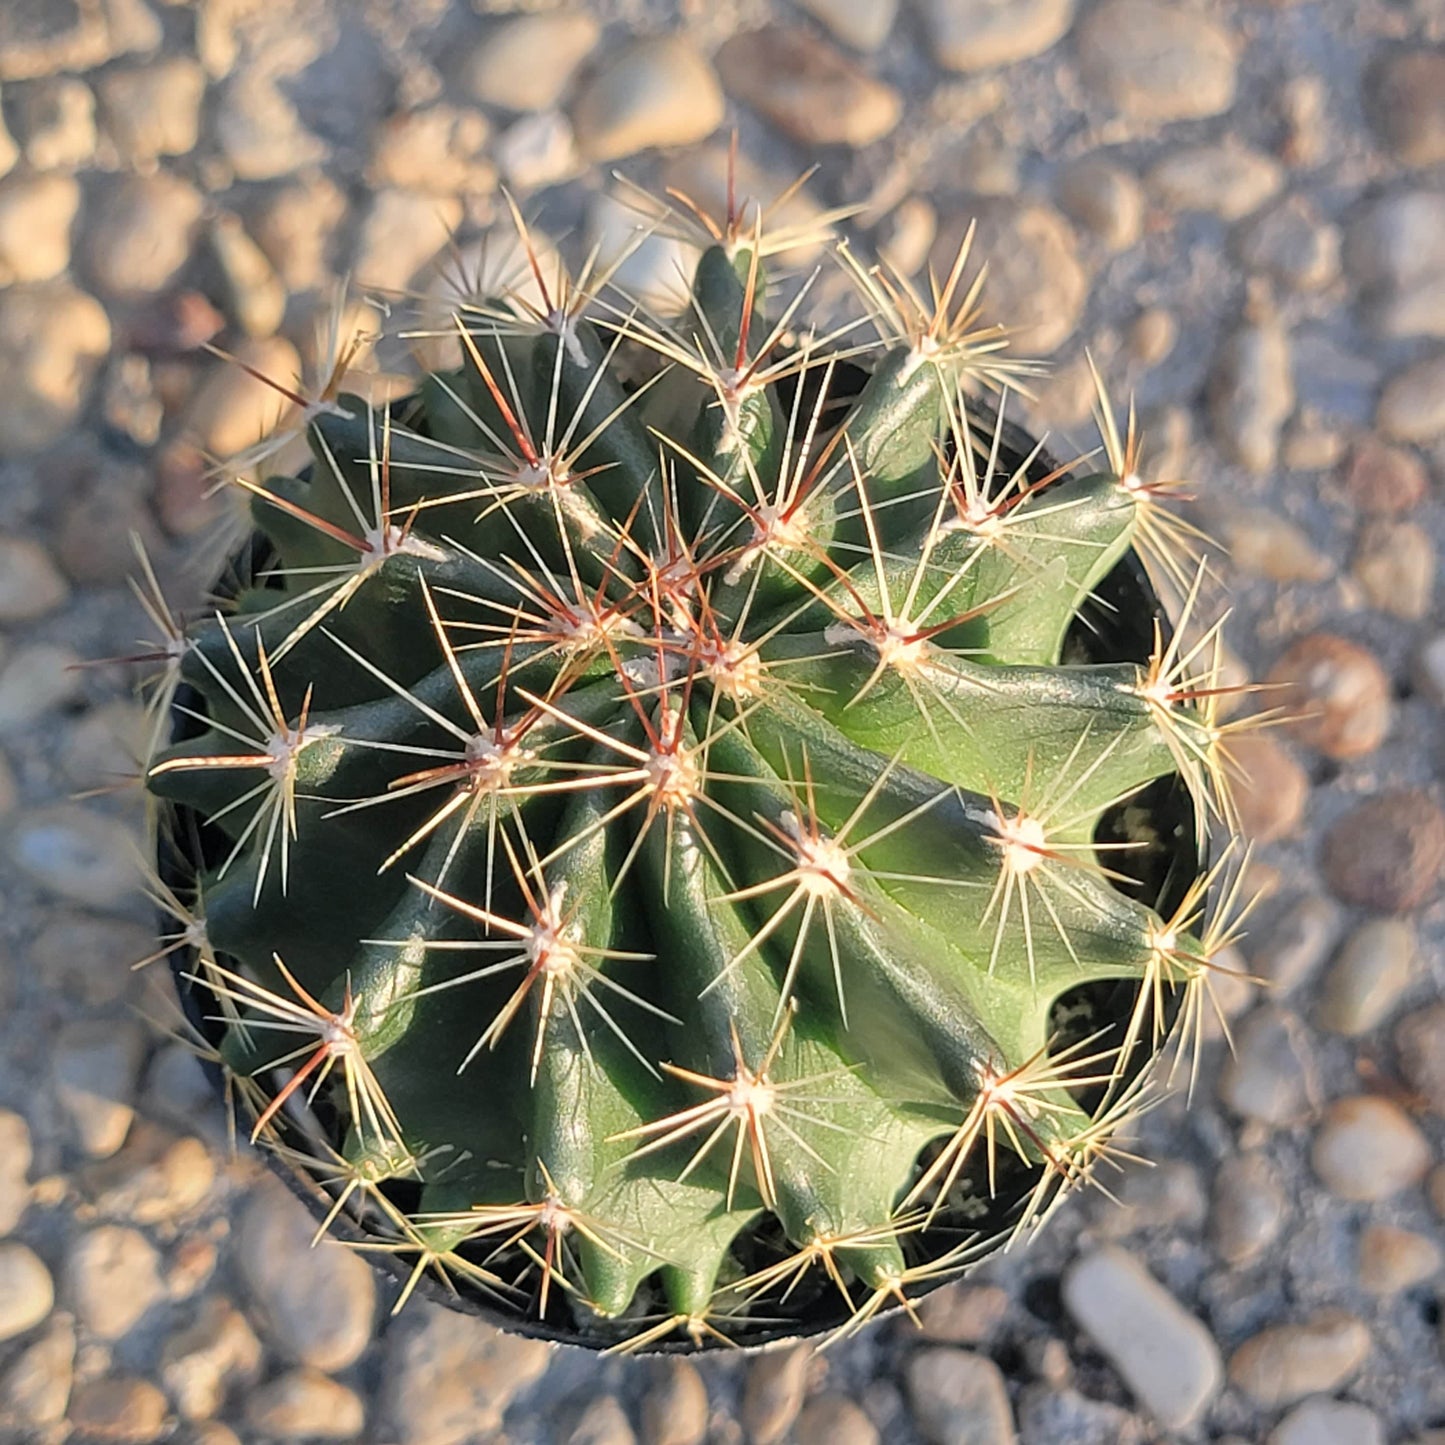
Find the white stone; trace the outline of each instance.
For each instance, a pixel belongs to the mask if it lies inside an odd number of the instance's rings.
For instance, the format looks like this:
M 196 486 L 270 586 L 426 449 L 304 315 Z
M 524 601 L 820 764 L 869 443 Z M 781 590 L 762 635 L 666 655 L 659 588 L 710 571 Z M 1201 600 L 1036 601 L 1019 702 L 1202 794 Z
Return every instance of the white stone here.
M 80 658 L 72 649 L 46 643 L 36 643 L 19 649 L 0 665 L 0 735 L 18 732 L 52 709 L 74 699 L 81 692 Z
M 1074 0 L 926 0 L 923 9 L 934 57 L 942 67 L 966 73 L 1009 65 L 1040 54 L 1054 46 L 1067 32 L 1073 20 Z
M 24 154 L 30 166 L 39 171 L 82 166 L 92 158 L 96 143 L 94 96 L 89 86 L 76 76 L 56 76 L 28 87 L 22 92 L 20 128 L 24 139 Z
M 62 605 L 69 595 L 68 585 L 43 546 L 31 539 L 0 534 L 0 624 L 30 621 L 46 615 Z
M 504 177 L 517 190 L 532 190 L 559 183 L 576 175 L 581 165 L 570 121 L 561 111 L 550 110 L 520 117 L 496 138 L 493 153 Z
M 158 1252 L 138 1230 L 116 1225 L 100 1225 L 83 1234 L 71 1248 L 64 1268 L 65 1296 L 83 1327 L 99 1339 L 118 1340 L 128 1333 L 153 1305 L 165 1297 Z
M 656 230 L 656 222 L 622 199 L 609 195 L 600 195 L 589 211 L 589 235 L 602 267 L 611 270 L 613 283 L 654 313 L 676 315 L 687 309 L 693 275 L 699 254 L 696 247 Z
M 201 105 L 205 90 L 205 75 L 200 65 L 187 56 L 171 56 L 149 65 L 105 71 L 96 81 L 103 124 L 121 155 L 133 166 L 151 165 L 160 157 L 189 154 L 196 146 L 199 132 Z
M 137 866 L 137 830 L 114 817 L 77 804 L 58 804 L 21 818 L 10 839 L 10 856 L 25 874 L 57 895 L 99 909 L 113 908 L 128 899 L 139 881 Z
M 1285 169 L 1273 156 L 1232 141 L 1219 144 L 1187 147 L 1165 156 L 1150 171 L 1146 180 L 1156 201 L 1169 209 L 1207 212 L 1230 222 L 1252 213 L 1281 190 Z
M 73 176 L 53 174 L 15 175 L 0 183 L 0 286 L 51 280 L 65 271 L 70 263 L 71 233 L 80 202 L 80 188 Z
M 1426 443 L 1445 435 L 1445 356 L 1433 356 L 1416 363 L 1391 378 L 1383 390 L 1376 411 L 1376 425 L 1385 436 L 1396 441 Z
M 1378 1416 L 1364 1405 L 1316 1398 L 1304 1402 L 1288 1414 L 1269 1435 L 1266 1445 L 1385 1445 L 1384 1428 Z
M 0 1244 L 0 1341 L 8 1340 L 24 1333 L 43 1321 L 50 1313 L 54 1300 L 54 1288 L 50 1273 L 42 1260 L 27 1246 L 13 1241 Z
M 827 27 L 836 38 L 856 50 L 870 52 L 877 50 L 892 31 L 898 10 L 897 0 L 799 0 L 801 7 Z
M 0 291 L 0 457 L 30 454 L 47 447 L 65 433 L 85 403 L 98 365 L 111 346 L 110 323 L 104 310 L 94 298 L 62 282 L 44 286 Z
M 106 1158 L 120 1150 L 134 1117 L 133 1099 L 147 1041 L 140 1022 L 126 1018 L 77 1021 L 64 1026 L 57 1035 L 52 1050 L 52 1077 L 55 1096 L 82 1152 L 92 1158 Z
M 351 269 L 360 286 L 385 291 L 399 291 L 408 287 L 447 244 L 462 220 L 463 208 L 458 200 L 390 187 L 375 194 L 360 233 Z
M 912 1417 L 921 1436 L 932 1445 L 1012 1445 L 1016 1437 L 1006 1383 L 996 1363 L 984 1356 L 960 1349 L 930 1347 L 910 1354 L 906 1368 L 907 1391 Z
M 489 30 L 459 66 L 458 81 L 471 97 L 485 104 L 520 112 L 549 110 L 559 103 L 577 68 L 595 46 L 601 28 L 590 14 L 556 12 L 515 16 Z
M 1352 1038 L 1370 1031 L 1388 1018 L 1413 975 L 1416 958 L 1415 928 L 1406 920 L 1397 918 L 1368 919 L 1347 939 L 1325 977 L 1318 1010 L 1320 1022 L 1332 1031 Z
M 224 88 L 214 121 L 215 133 L 237 180 L 262 180 L 280 177 L 325 161 L 329 147 L 303 126 L 292 103 L 270 77 L 251 68 L 231 78 Z
M 1423 1133 L 1402 1109 L 1391 1100 L 1381 1096 L 1358 1095 L 1339 1099 L 1331 1104 L 1312 1144 L 1311 1161 L 1317 1175 L 1334 1195 L 1347 1200 L 1369 1202 L 1383 1200 L 1420 1181 L 1431 1163 L 1431 1149 Z
M 1312 1394 L 1333 1392 L 1345 1384 L 1359 1369 L 1372 1348 L 1369 1331 L 1361 1321 L 1341 1311 L 1328 1311 L 1300 1324 L 1290 1323 L 1269 1327 L 1243 1342 L 1229 1359 L 1229 1381 L 1246 1393 L 1257 1404 L 1268 1409 L 1292 1404 Z
M 1063 1300 L 1071 1315 L 1118 1371 L 1141 1405 L 1167 1428 L 1183 1430 L 1194 1424 L 1223 1385 L 1223 1366 L 1219 1350 L 1207 1328 L 1179 1304 L 1134 1257 L 1118 1246 L 1106 1246 L 1078 1260 L 1063 1277 Z
M 0 1109 L 0 1236 L 8 1235 L 21 1221 L 29 1204 L 32 1191 L 28 1178 L 32 1157 L 31 1137 L 25 1119 L 19 1114 L 7 1109 Z

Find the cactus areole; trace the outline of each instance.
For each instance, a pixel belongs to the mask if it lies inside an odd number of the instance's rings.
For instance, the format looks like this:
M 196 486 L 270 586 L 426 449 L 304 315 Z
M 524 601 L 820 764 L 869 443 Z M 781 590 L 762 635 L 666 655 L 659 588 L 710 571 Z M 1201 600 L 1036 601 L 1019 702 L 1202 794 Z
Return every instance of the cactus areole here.
M 1146 1103 L 1146 1073 L 1176 1026 L 1194 1026 L 1223 926 L 1206 915 L 1199 821 L 1224 809 L 1208 641 L 1185 652 L 1161 620 L 1141 560 L 1191 582 L 1163 485 L 1143 482 L 1102 398 L 1105 464 L 1060 469 L 1003 417 L 1011 364 L 957 269 L 926 296 L 841 254 L 873 324 L 810 337 L 763 285 L 770 240 L 735 212 L 711 227 L 684 314 L 661 320 L 605 287 L 542 274 L 459 303 L 449 321 L 457 361 L 386 407 L 336 388 L 301 415 L 312 461 L 296 476 L 242 475 L 266 566 L 169 647 L 175 735 L 148 763 L 181 991 L 248 1129 L 308 1187 L 332 1227 L 415 1286 L 424 1280 L 509 1326 L 597 1347 L 695 1349 L 856 1327 L 1033 1230 L 1071 1189 L 1111 1163 L 1111 1135 Z

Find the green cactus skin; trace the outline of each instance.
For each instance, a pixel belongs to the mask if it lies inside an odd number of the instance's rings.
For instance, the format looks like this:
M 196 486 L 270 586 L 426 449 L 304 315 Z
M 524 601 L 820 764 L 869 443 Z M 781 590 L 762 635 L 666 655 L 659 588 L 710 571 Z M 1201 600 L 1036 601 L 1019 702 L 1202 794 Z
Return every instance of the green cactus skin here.
M 1161 646 L 1147 666 L 1062 661 L 1082 605 L 1131 547 L 1172 563 L 1180 532 L 1103 411 L 1109 466 L 1083 479 L 997 471 L 998 417 L 979 420 L 975 389 L 1012 375 L 955 273 L 927 301 L 847 258 L 881 331 L 860 393 L 838 402 L 853 338 L 800 342 L 761 320 L 767 241 L 732 213 L 700 259 L 689 314 L 672 324 L 566 285 L 540 309 L 503 294 L 456 311 L 460 362 L 383 411 L 352 395 L 327 396 L 302 418 L 313 459 L 303 475 L 241 481 L 277 566 L 171 648 L 195 727 L 150 760 L 147 785 L 175 817 L 203 819 L 208 862 L 170 902 L 222 1019 L 218 1053 L 263 1139 L 364 1220 L 377 1250 L 471 1287 L 505 1311 L 607 1346 L 758 1340 L 824 1316 L 851 1327 L 1032 1227 L 1107 1155 L 1179 1005 L 1196 1022 L 1211 959 L 1230 936 L 1196 877 L 1168 920 L 1129 896 L 1095 830 L 1154 780 L 1181 774 L 1203 812 L 1226 810 L 1208 649 Z M 1111 1034 L 1067 1038 L 1060 1001 L 1107 982 L 1128 984 L 1135 1002 Z

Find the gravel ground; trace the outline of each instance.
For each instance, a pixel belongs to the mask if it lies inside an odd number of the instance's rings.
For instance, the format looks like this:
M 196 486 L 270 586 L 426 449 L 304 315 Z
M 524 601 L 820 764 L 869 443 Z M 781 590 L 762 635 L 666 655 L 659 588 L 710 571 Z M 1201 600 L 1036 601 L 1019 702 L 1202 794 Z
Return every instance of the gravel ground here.
M 0 1093 L 0 1437 L 18 1442 L 366 1440 L 381 1445 L 520 1442 L 1075 1445 L 1181 1440 L 1343 1445 L 1445 1442 L 1445 955 L 1444 632 L 1435 581 L 1445 522 L 1445 12 L 1440 0 L 722 0 L 602 0 L 580 11 L 429 0 L 0 0 Z M 372 289 L 431 286 L 451 232 L 464 248 L 500 220 L 504 183 L 564 246 L 616 248 L 632 228 L 617 177 L 714 189 L 734 126 L 749 176 L 776 188 L 816 161 L 797 214 L 847 204 L 858 245 L 912 272 L 950 252 L 970 216 L 994 265 L 991 306 L 1056 366 L 1030 411 L 1061 451 L 1092 446 L 1086 348 L 1117 392 L 1137 396 L 1156 476 L 1196 479 L 1201 521 L 1225 542 L 1235 670 L 1290 686 L 1309 719 L 1240 740 L 1261 905 L 1233 962 L 1265 982 L 1220 979 L 1236 1052 L 1213 1026 L 1190 1108 L 1177 1094 L 1143 1122 L 1143 1151 L 1160 1162 L 1064 1212 L 1036 1245 L 927 1300 L 923 1332 L 893 1321 L 833 1350 L 687 1363 L 604 1361 L 507 1337 L 422 1302 L 390 1319 L 390 1290 L 337 1245 L 310 1251 L 307 1218 L 243 1147 L 236 1155 L 190 1055 L 164 1033 L 165 992 L 126 965 L 150 952 L 153 922 L 137 891 L 135 790 L 114 787 L 143 726 L 125 667 L 74 664 L 131 650 L 144 624 L 123 586 L 138 533 L 177 596 L 205 581 L 219 520 L 204 461 L 253 441 L 275 398 L 200 347 L 208 339 L 278 377 L 302 366 L 340 274 Z M 631 288 L 666 294 L 686 255 L 654 238 L 626 263 Z M 815 304 L 839 305 L 843 288 L 825 266 Z

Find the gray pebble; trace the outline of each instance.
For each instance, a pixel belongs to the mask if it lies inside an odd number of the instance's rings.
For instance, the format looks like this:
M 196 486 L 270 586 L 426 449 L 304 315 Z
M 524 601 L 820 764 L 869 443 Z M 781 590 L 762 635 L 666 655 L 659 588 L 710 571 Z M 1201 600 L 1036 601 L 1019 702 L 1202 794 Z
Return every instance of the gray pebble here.
M 134 1116 L 133 1099 L 145 1052 L 146 1036 L 141 1023 L 129 1018 L 76 1021 L 65 1025 L 58 1031 L 51 1053 L 52 1081 L 55 1097 L 67 1119 L 80 1150 L 91 1158 L 108 1158 L 121 1148 Z
M 1367 314 L 1375 330 L 1385 337 L 1445 336 L 1445 196 L 1433 191 L 1407 190 L 1390 193 L 1355 210 L 1346 232 L 1345 261 L 1350 276 L 1363 291 Z
M 1381 612 L 1408 621 L 1420 621 L 1430 612 L 1437 569 L 1434 544 L 1428 532 L 1413 522 L 1376 518 L 1362 529 L 1351 567 L 1351 574 L 1359 584 L 1369 604 Z
M 0 1342 L 23 1334 L 40 1323 L 50 1314 L 54 1301 L 54 1287 L 50 1272 L 37 1254 L 27 1246 L 15 1241 L 0 1242 Z
M 1437 895 L 1445 875 L 1445 814 L 1429 794 L 1412 788 L 1383 792 L 1356 806 L 1329 829 L 1323 842 L 1322 869 L 1333 893 L 1342 900 L 1387 913 L 1410 912 Z
M 457 80 L 466 94 L 481 103 L 519 112 L 548 110 L 558 104 L 578 67 L 595 46 L 601 30 L 595 18 L 585 13 L 544 13 L 513 16 L 491 30 L 459 62 Z
M 18 1353 L 0 1375 L 0 1428 L 15 1431 L 19 1439 L 27 1439 L 31 1430 L 56 1423 L 64 1417 L 70 1399 L 76 1350 L 75 1328 L 72 1319 L 62 1312 L 55 1312 L 43 1334 Z
M 910 1354 L 904 1370 L 910 1410 L 918 1432 L 929 1445 L 1011 1445 L 1015 1438 L 1014 1423 L 1006 1383 L 997 1365 L 989 1358 L 959 1349 L 932 1346 Z
M 375 191 L 358 235 L 352 266 L 358 281 L 365 286 L 381 290 L 400 290 L 409 286 L 446 245 L 462 219 L 462 204 L 454 198 L 443 198 L 393 187 Z
M 1132 172 L 1095 154 L 1074 162 L 1064 168 L 1057 183 L 1057 197 L 1060 206 L 1070 218 L 1097 238 L 1109 250 L 1115 252 L 1127 250 L 1136 243 L 1142 233 L 1145 205 L 1142 187 Z
M 753 1445 L 776 1445 L 789 1431 L 801 1407 L 807 1383 L 811 1346 L 799 1345 L 787 1349 L 770 1351 L 758 1357 L 749 1367 L 743 1394 L 740 1417 Z
M 1289 289 L 1302 292 L 1316 292 L 1328 286 L 1339 276 L 1341 242 L 1338 228 L 1322 221 L 1305 197 L 1291 196 L 1251 220 L 1242 228 L 1235 243 L 1236 253 L 1250 272 L 1265 275 Z
M 223 282 L 228 312 L 248 336 L 259 337 L 273 335 L 279 327 L 285 313 L 287 293 L 265 254 L 245 230 L 240 219 L 222 211 L 211 222 L 209 233 L 210 246 Z
M 1394 1043 L 1401 1071 L 1407 1083 L 1420 1097 L 1428 1109 L 1441 1116 L 1445 1116 L 1445 1002 L 1438 1001 L 1409 1013 L 1399 1021 L 1394 1031 Z
M 317 1370 L 304 1368 L 291 1370 L 248 1392 L 243 1416 L 257 1434 L 280 1440 L 332 1441 L 353 1439 L 364 1426 L 365 1412 L 362 1400 L 354 1391 Z
M 259 1377 L 263 1358 L 262 1346 L 243 1313 L 226 1299 L 215 1295 L 203 1301 L 193 1319 L 169 1335 L 161 1349 L 158 1374 L 183 1419 L 206 1419 L 220 1411 L 229 1392 L 252 1386 Z
M 1421 1181 L 1431 1163 L 1431 1151 L 1425 1136 L 1397 1104 L 1381 1096 L 1358 1095 L 1337 1099 L 1328 1108 L 1313 1141 L 1310 1160 L 1319 1178 L 1335 1196 L 1352 1201 L 1372 1202 L 1386 1199 Z
M 118 1340 L 128 1333 L 153 1305 L 164 1297 L 159 1254 L 146 1237 L 135 1229 L 114 1225 L 99 1225 L 86 1232 L 72 1245 L 64 1267 L 64 1293 L 79 1322 L 90 1334 L 105 1340 Z
M 515 189 L 528 190 L 559 183 L 577 174 L 581 167 L 575 136 L 567 116 L 556 109 L 520 117 L 496 137 L 490 149 L 503 176 Z
M 800 1413 L 794 1428 L 794 1437 L 798 1445 L 880 1445 L 880 1436 L 877 1428 L 862 1409 L 845 1395 L 826 1393 L 809 1400 Z
M 370 1342 L 375 1308 L 375 1280 L 366 1259 L 328 1239 L 312 1246 L 316 1225 L 304 1207 L 277 1181 L 268 1180 L 254 1188 L 240 1218 L 234 1237 L 234 1260 L 255 1308 L 257 1326 L 283 1358 L 332 1372 L 353 1363 Z
M 1156 202 L 1171 210 L 1205 212 L 1233 222 L 1256 211 L 1283 187 L 1283 167 L 1273 157 L 1232 140 L 1218 144 L 1186 147 L 1165 156 L 1150 169 L 1146 182 Z
M 1368 75 L 1365 90 L 1368 118 L 1383 144 L 1406 165 L 1425 167 L 1445 160 L 1445 49 L 1414 47 L 1386 56 Z
M 1243 573 L 1265 577 L 1277 582 L 1320 582 L 1330 577 L 1335 569 L 1334 561 L 1316 547 L 1304 529 L 1268 506 L 1229 507 L 1216 528 L 1229 548 L 1232 565 Z
M 48 285 L 0 291 L 0 456 L 24 455 L 44 449 L 64 435 L 83 406 L 100 362 L 110 349 L 111 333 L 107 313 L 96 299 L 59 280 Z
M 1362 1321 L 1343 1312 L 1330 1310 L 1304 1323 L 1274 1325 L 1249 1338 L 1237 1348 L 1229 1362 L 1229 1380 L 1259 1405 L 1271 1409 L 1295 1403 L 1309 1395 L 1333 1391 L 1345 1384 L 1360 1368 L 1371 1349 L 1370 1333 Z
M 1017 0 L 1003 7 L 994 0 L 925 0 L 921 7 L 935 60 L 946 69 L 970 73 L 1012 64 L 1046 52 L 1064 37 L 1073 21 L 1074 0 Z
M 642 1399 L 641 1420 L 643 1445 L 701 1445 L 708 1432 L 708 1395 L 702 1375 L 689 1360 L 673 1359 L 659 1369 Z
M 1059 1389 L 1041 1384 L 1027 1387 L 1020 1396 L 1018 1416 L 1020 1445 L 1141 1445 L 1154 1438 L 1138 1418 L 1118 1405 L 1090 1398 L 1073 1389 Z
M 138 881 L 136 858 L 136 830 L 117 818 L 76 804 L 60 804 L 23 816 L 10 839 L 10 854 L 18 867 L 34 881 L 59 896 L 102 910 L 116 907 L 131 897 Z M 0 676 L 0 697 L 4 691 L 4 679 Z
M 265 195 L 246 213 L 247 226 L 290 291 L 305 291 L 325 285 L 330 276 L 330 255 L 338 229 L 347 211 L 347 198 L 337 185 L 323 175 L 305 183 L 286 183 Z
M 1324 1027 L 1349 1038 L 1368 1033 L 1388 1018 L 1411 980 L 1417 958 L 1414 926 L 1402 919 L 1373 919 L 1362 924 L 1347 938 L 1325 976 L 1318 1006 L 1318 1019 Z
M 0 535 L 0 625 L 33 620 L 53 611 L 64 603 L 69 593 L 69 588 L 44 547 L 37 541 L 24 537 Z
M 1385 1436 L 1382 1423 L 1375 1413 L 1363 1405 L 1324 1399 L 1310 1399 L 1292 1410 L 1269 1435 L 1267 1445 L 1384 1445 Z
M 1286 998 L 1302 985 L 1312 981 L 1336 945 L 1342 926 L 1341 911 L 1338 905 L 1326 897 L 1311 894 L 1297 902 L 1270 930 L 1262 944 L 1251 953 L 1251 972 L 1269 984 L 1271 997 Z
M 1286 1198 L 1278 1173 L 1267 1157 L 1256 1151 L 1231 1156 L 1221 1162 L 1215 1177 L 1210 1226 L 1211 1239 L 1218 1254 L 1230 1266 L 1244 1265 L 1259 1257 L 1278 1237 L 1285 1218 Z
M 1288 332 L 1278 318 L 1268 317 L 1241 325 L 1226 337 L 1215 358 L 1209 388 L 1209 408 L 1216 440 L 1229 458 L 1256 473 L 1268 472 L 1277 462 L 1281 432 L 1295 406 L 1292 349 Z
M 276 82 L 258 69 L 249 69 L 230 78 L 222 90 L 214 121 L 214 133 L 237 180 L 265 180 L 287 176 L 326 160 L 330 148 L 302 125 L 295 107 Z
M 1286 1127 L 1300 1121 L 1308 1111 L 1314 1069 L 1306 1032 L 1295 1015 L 1268 1003 L 1256 1007 L 1235 1030 L 1235 1050 L 1222 1069 L 1218 1086 L 1219 1098 L 1238 1115 L 1275 1127 Z
M 1101 1194 L 1094 1202 L 1098 1233 L 1104 1238 L 1121 1238 L 1144 1229 L 1171 1229 L 1182 1233 L 1194 1231 L 1207 1215 L 1207 1204 L 1198 1171 L 1187 1161 L 1164 1159 L 1151 1162 L 1153 1167 L 1127 1167 L 1123 1179 L 1110 1185 L 1111 1200 Z
M 1434 356 L 1420 361 L 1391 377 L 1383 389 L 1376 410 L 1375 419 L 1378 429 L 1390 439 L 1405 442 L 1431 442 L 1445 434 L 1445 356 Z
M 1001 1286 L 981 1283 L 960 1283 L 933 1291 L 924 1298 L 918 1309 L 924 1335 L 931 1340 L 960 1344 L 979 1344 L 988 1340 L 1006 1317 L 1010 1308 L 1010 1295 Z
M 1219 1350 L 1205 1326 L 1191 1314 L 1133 1256 L 1117 1246 L 1105 1246 L 1076 1261 L 1063 1277 L 1063 1300 L 1070 1314 L 1117 1370 L 1141 1405 L 1168 1429 L 1184 1429 L 1196 1422 L 1222 1386 L 1223 1368 Z

